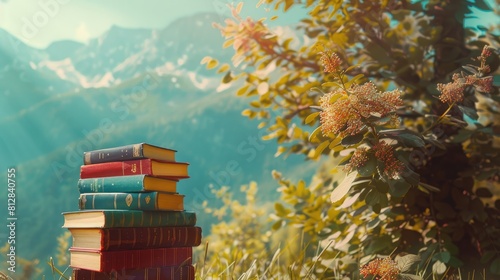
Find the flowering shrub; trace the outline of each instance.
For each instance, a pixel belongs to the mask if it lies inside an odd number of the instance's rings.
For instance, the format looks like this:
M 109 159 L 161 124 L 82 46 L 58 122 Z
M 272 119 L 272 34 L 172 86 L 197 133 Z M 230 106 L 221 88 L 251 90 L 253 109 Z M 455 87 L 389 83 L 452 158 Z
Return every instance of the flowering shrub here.
M 298 24 L 298 35 L 278 36 L 264 22 L 240 18 L 241 5 L 233 9 L 233 19 L 218 27 L 227 40 L 225 45 L 236 48 L 232 67 L 226 64 L 219 67 L 219 72 L 225 73 L 222 83 L 242 82 L 235 94 L 253 99 L 243 115 L 261 120 L 260 127 L 269 131 L 264 139 L 274 139 L 281 145 L 275 155 L 302 154 L 311 161 L 322 158 L 323 165 L 308 186 L 303 180 L 295 183 L 275 173 L 283 201 L 276 202 L 273 229 L 292 226 L 301 228 L 318 251 L 324 252 L 316 267 L 324 276 L 373 276 L 382 279 L 401 277 L 402 269 L 396 269 L 393 262 L 403 254 L 418 255 L 419 277 L 427 277 L 431 274 L 444 276 L 474 271 L 484 271 L 486 279 L 500 276 L 500 202 L 499 198 L 500 159 L 499 88 L 494 82 L 500 62 L 498 52 L 493 46 L 500 44 L 496 27 L 492 27 L 482 36 L 463 24 L 472 7 L 488 10 L 482 1 L 473 4 L 466 1 L 429 1 L 424 3 L 412 1 L 339 1 L 331 0 L 309 1 L 261 0 L 259 4 L 268 4 L 285 11 L 296 5 L 302 5 L 309 10 L 309 16 Z M 216 58 L 206 58 L 203 62 L 210 68 L 218 67 Z M 351 264 L 360 259 L 362 267 Z M 271 111 L 280 115 L 271 118 Z

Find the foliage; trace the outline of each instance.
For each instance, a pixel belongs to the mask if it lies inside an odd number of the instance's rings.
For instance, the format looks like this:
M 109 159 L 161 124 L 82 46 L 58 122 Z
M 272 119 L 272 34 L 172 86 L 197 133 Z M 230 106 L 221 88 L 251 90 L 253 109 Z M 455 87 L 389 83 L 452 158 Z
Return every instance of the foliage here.
M 500 201 L 497 197 L 500 176 L 498 106 L 500 99 L 498 85 L 493 83 L 500 63 L 498 52 L 494 47 L 500 44 L 496 29 L 486 30 L 481 36 L 464 23 L 472 8 L 487 10 L 491 9 L 482 1 L 472 3 L 468 1 L 345 1 L 331 0 L 309 1 L 261 0 L 258 4 L 267 4 L 286 11 L 299 4 L 309 10 L 309 17 L 302 20 L 298 26 L 298 35 L 278 35 L 266 25 L 264 20 L 244 19 L 239 15 L 242 5 L 231 7 L 233 18 L 226 20 L 224 25 L 214 24 L 226 39 L 223 47 L 233 47 L 235 51 L 231 67 L 227 62 L 220 65 L 216 58 L 207 57 L 202 62 L 224 74 L 222 82 L 238 84 L 237 95 L 250 98 L 250 107 L 241 113 L 246 116 L 263 120 L 259 126 L 269 132 L 264 139 L 274 139 L 281 145 L 276 154 L 302 154 L 311 160 L 326 158 L 330 163 L 318 173 L 318 179 L 307 187 L 304 181 L 293 183 L 276 174 L 284 203 L 276 203 L 274 229 L 291 225 L 303 229 L 311 243 L 311 251 L 324 251 L 322 263 L 326 269 L 333 269 L 333 264 L 326 261 L 341 258 L 340 275 L 351 276 L 359 274 L 358 259 L 363 264 L 380 256 L 391 256 L 384 264 L 404 253 L 420 255 L 419 267 L 426 278 L 430 274 L 445 276 L 475 270 L 484 272 L 487 279 L 499 274 L 500 254 Z M 338 183 L 338 170 L 347 172 L 344 180 Z M 374 264 L 368 271 L 377 272 Z
M 223 221 L 217 224 L 212 225 L 211 231 L 211 235 L 205 239 L 210 249 L 208 259 L 214 261 L 209 266 L 224 267 L 228 268 L 224 272 L 216 271 L 217 275 L 211 275 L 211 269 L 202 272 L 202 278 L 205 275 L 210 275 L 214 277 L 226 277 L 229 279 L 234 278 L 234 275 L 241 275 L 246 272 L 255 268 L 255 260 L 262 259 L 266 259 L 267 249 L 269 242 L 270 232 L 265 229 L 261 218 L 265 212 L 264 209 L 257 207 L 255 197 L 257 190 L 257 185 L 254 181 L 249 184 L 242 186 L 241 190 L 245 195 L 246 201 L 246 205 L 242 205 L 239 201 L 233 200 L 232 193 L 228 191 L 227 187 L 223 187 L 219 190 L 211 189 L 215 196 L 223 201 L 223 206 L 217 209 L 208 208 L 206 200 L 204 205 L 206 212 L 211 214 L 219 219 L 226 218 L 226 215 L 231 215 L 232 219 L 228 222 Z
M 19 278 L 15 278 L 22 280 L 27 280 L 35 278 L 40 276 L 43 270 L 39 268 L 39 260 L 37 259 L 30 260 L 16 256 L 16 273 L 19 274 Z M 10 245 L 7 241 L 4 246 L 0 248 L 0 252 L 3 256 L 7 256 L 9 252 Z M 5 271 L 7 276 L 11 273 L 8 270 L 8 263 L 6 260 L 1 267 L 1 271 Z M 4 276 L 1 273 L 0 276 Z

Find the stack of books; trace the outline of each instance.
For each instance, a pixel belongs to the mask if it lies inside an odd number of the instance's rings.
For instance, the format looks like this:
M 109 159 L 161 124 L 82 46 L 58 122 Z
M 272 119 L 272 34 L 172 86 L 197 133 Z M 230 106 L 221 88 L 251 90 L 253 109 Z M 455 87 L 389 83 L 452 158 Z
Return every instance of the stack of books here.
M 184 196 L 177 192 L 177 182 L 188 177 L 188 164 L 175 161 L 175 150 L 155 146 L 143 143 L 86 152 L 77 185 L 80 193 L 79 202 L 79 211 L 64 212 L 64 227 L 72 233 L 73 241 L 70 251 L 70 265 L 73 269 L 72 280 L 147 279 L 162 279 L 190 280 L 195 278 L 195 270 L 192 264 L 192 249 L 201 243 L 201 228 L 196 226 L 196 213 L 184 210 Z

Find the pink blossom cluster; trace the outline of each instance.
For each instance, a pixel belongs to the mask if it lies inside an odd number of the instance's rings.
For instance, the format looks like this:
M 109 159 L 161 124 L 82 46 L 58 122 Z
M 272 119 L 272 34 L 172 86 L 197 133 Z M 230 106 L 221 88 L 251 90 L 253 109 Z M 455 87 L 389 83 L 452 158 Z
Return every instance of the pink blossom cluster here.
M 320 114 L 321 127 L 324 135 L 331 133 L 338 134 L 342 137 L 349 135 L 354 135 L 360 132 L 366 125 L 368 117 L 375 116 L 384 117 L 390 115 L 395 115 L 394 111 L 403 104 L 401 97 L 402 92 L 397 89 L 392 91 L 384 92 L 379 91 L 373 83 L 369 82 L 362 85 L 353 85 L 347 92 L 343 89 L 338 89 L 324 95 L 320 100 L 320 105 L 323 110 Z
M 360 273 L 365 279 L 369 275 L 375 276 L 375 280 L 394 280 L 398 279 L 398 276 L 400 272 L 399 268 L 397 267 L 397 263 L 389 257 L 384 258 L 378 258 L 369 262 L 369 263 L 365 265 L 360 268 Z

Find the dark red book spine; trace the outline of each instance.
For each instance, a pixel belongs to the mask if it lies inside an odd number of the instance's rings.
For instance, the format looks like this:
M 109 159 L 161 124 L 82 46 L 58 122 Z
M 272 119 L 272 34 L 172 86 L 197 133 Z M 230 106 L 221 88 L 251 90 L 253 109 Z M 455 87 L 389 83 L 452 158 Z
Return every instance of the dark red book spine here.
M 201 227 L 164 227 L 150 228 L 117 228 L 101 229 L 101 251 L 111 250 L 138 249 L 168 247 L 194 247 L 201 244 Z
M 76 251 L 94 253 L 99 255 L 100 264 L 99 269 L 95 269 L 95 271 L 103 272 L 120 271 L 123 269 L 142 269 L 152 267 L 175 266 L 188 265 L 192 264 L 192 247 L 159 248 L 155 249 L 130 250 L 108 251 L 102 251 L 90 250 L 83 248 L 73 248 L 70 249 L 71 266 L 77 268 L 86 268 L 84 263 L 80 266 L 72 264 L 73 257 L 72 254 Z
M 80 169 L 80 179 L 90 178 L 105 177 L 115 176 L 136 175 L 143 174 L 148 175 L 152 175 L 152 164 L 150 159 L 145 159 L 141 160 L 133 160 L 112 162 L 102 163 L 87 165 L 82 165 Z
M 151 268 L 131 270 L 124 269 L 119 271 L 105 272 L 98 272 L 81 269 L 73 269 L 72 280 L 120 280 L 124 279 L 145 280 L 195 280 L 195 268 L 191 265 L 186 265 L 184 266 L 175 266 Z

